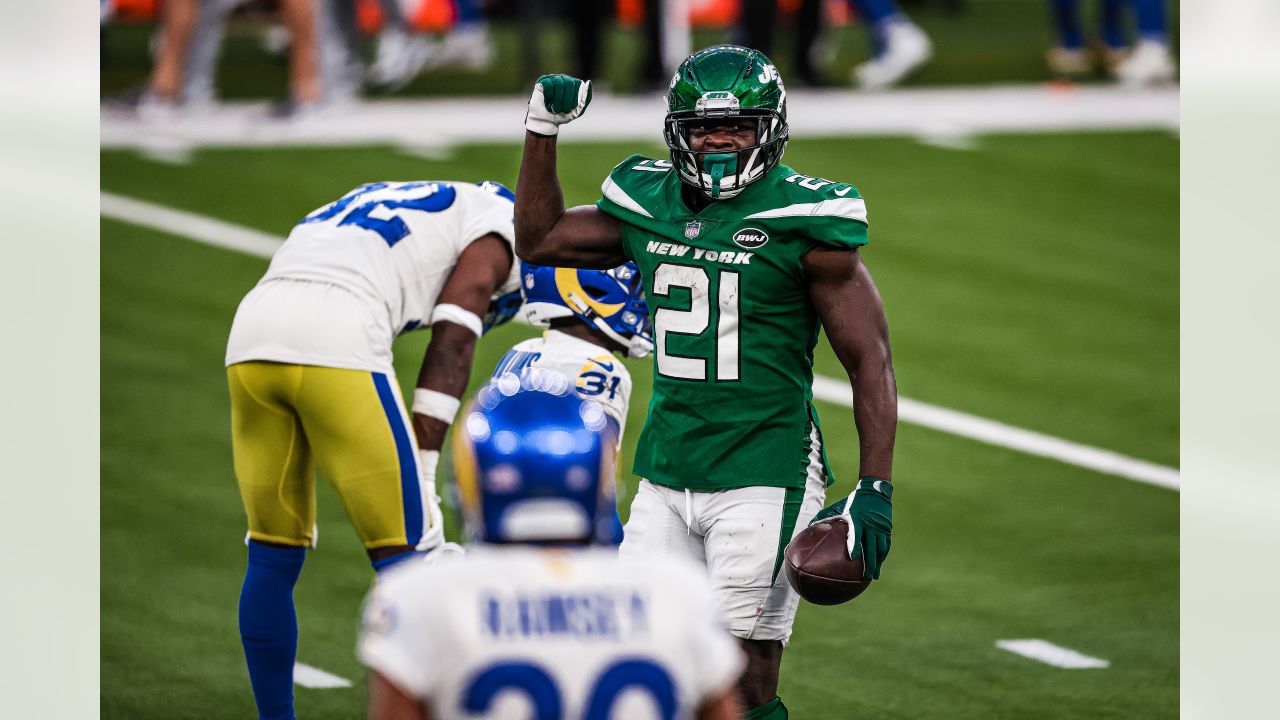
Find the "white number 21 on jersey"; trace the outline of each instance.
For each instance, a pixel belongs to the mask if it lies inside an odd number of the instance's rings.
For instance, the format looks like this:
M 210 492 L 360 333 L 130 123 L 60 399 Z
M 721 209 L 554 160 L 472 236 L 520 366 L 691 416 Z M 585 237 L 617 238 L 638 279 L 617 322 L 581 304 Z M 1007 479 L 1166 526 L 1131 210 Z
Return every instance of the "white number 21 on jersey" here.
M 707 357 L 693 357 L 670 354 L 667 349 L 668 334 L 699 336 L 708 328 L 710 317 L 710 278 L 705 268 L 664 262 L 656 268 L 652 293 L 656 296 L 669 296 L 673 288 L 687 288 L 690 292 L 690 307 L 686 310 L 662 307 L 654 312 L 654 323 L 657 369 L 661 376 L 688 380 L 707 381 Z M 719 269 L 717 280 L 717 310 L 715 360 L 715 381 L 739 381 L 739 272 Z

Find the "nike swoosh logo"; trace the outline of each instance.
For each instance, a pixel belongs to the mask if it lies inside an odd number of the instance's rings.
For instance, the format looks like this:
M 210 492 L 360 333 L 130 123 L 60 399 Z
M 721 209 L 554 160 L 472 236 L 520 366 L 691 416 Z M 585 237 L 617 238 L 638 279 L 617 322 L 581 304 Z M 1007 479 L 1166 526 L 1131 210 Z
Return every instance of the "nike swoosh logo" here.
M 592 358 L 591 361 L 602 368 L 607 372 L 613 372 L 614 367 L 612 362 L 603 362 L 596 358 Z

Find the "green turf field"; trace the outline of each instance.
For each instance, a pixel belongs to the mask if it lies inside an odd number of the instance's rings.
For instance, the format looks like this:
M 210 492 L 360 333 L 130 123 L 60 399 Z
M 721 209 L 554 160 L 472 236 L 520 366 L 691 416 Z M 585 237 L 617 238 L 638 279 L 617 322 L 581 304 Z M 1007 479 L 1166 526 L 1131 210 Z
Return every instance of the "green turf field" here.
M 905 139 L 793 140 L 785 161 L 802 172 L 855 182 L 867 198 L 873 231 L 865 256 L 886 300 L 901 394 L 1170 466 L 1178 465 L 1178 143 L 1166 133 L 980 137 L 972 153 L 930 147 Z M 781 693 L 796 718 L 1172 718 L 1178 711 L 1178 494 L 904 424 L 898 434 L 895 543 L 881 583 L 852 604 L 831 608 L 803 605 L 783 665 Z M 102 711 L 106 718 L 251 718 L 252 702 L 236 629 L 236 604 L 244 563 L 244 521 L 232 475 L 223 349 L 235 305 L 265 269 L 265 261 L 114 221 L 102 221 Z M 200 150 L 186 166 L 156 164 L 127 151 L 102 153 L 102 188 L 284 235 L 301 215 L 366 180 L 426 178 L 515 180 L 516 146 L 458 147 L 448 160 L 428 161 L 385 148 L 330 150 Z M 301 626 L 300 661 L 357 681 L 354 689 L 296 690 L 301 717 L 359 718 L 366 697 L 353 651 L 358 607 L 372 573 L 333 493 L 321 489 L 320 546 L 310 557 L 296 593 Z M 593 201 L 603 175 L 637 146 L 580 144 L 561 147 L 560 171 L 570 203 Z M 995 640 L 1038 637 L 1112 662 L 1109 669 L 1061 670 L 995 649 Z M 829 454 L 840 481 L 830 496 L 847 491 L 856 471 L 856 438 L 848 409 L 820 403 Z M 478 351 L 476 380 L 487 374 L 507 347 L 535 331 L 513 323 L 484 338 Z M 627 361 L 636 381 L 624 464 L 643 418 L 651 373 L 646 361 Z M 402 383 L 411 382 L 427 338 L 410 336 L 396 346 Z M 824 345 L 817 358 L 817 372 L 838 377 L 839 365 Z

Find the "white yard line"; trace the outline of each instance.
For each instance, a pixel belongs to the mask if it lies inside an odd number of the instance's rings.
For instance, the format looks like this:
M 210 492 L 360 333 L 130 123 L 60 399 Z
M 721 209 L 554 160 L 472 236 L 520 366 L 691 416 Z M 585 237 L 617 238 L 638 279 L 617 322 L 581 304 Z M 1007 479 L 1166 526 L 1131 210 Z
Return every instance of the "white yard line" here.
M 1181 488 L 1178 469 L 1151 463 L 1114 452 L 1077 443 L 962 412 L 906 398 L 899 397 L 899 416 L 902 421 L 1032 455 L 1051 459 L 1114 476 L 1175 490 Z M 281 237 L 196 214 L 108 193 L 101 192 L 101 216 L 158 230 L 178 236 L 268 259 L 283 241 Z M 813 388 L 816 399 L 852 407 L 852 391 L 847 381 L 815 375 Z
M 230 249 L 262 258 L 270 258 L 283 241 L 282 237 L 196 214 L 108 193 L 103 191 L 100 196 L 100 212 L 101 216 L 150 228 L 218 247 Z
M 996 641 L 996 647 L 1021 656 L 1056 667 L 1066 669 L 1094 669 L 1107 668 L 1111 665 L 1108 660 L 1085 655 L 1069 648 L 1062 647 L 1042 639 L 1013 639 Z
M 298 662 L 294 664 L 293 679 L 295 684 L 306 688 L 319 689 L 348 688 L 352 686 L 351 681 L 323 670 Z
M 1046 84 L 906 89 L 870 93 L 847 90 L 797 90 L 787 93 L 792 137 L 911 136 L 961 149 L 968 138 L 980 134 L 1154 129 L 1175 130 L 1179 127 L 1179 88 L 1129 89 L 1113 86 L 1058 87 Z M 267 102 L 224 103 L 200 115 L 164 122 L 147 122 L 120 108 L 103 106 L 100 115 L 100 141 L 103 148 L 132 148 L 162 152 L 161 158 L 181 158 L 180 149 L 213 146 L 227 147 L 400 145 L 419 153 L 424 146 L 431 152 L 464 142 L 521 142 L 528 94 L 502 97 L 387 100 L 354 103 L 296 121 L 273 119 Z M 591 141 L 645 141 L 662 146 L 663 95 L 622 96 L 597 92 L 588 111 L 560 134 L 560 143 Z
M 1178 469 L 1159 465 L 1110 451 L 1081 444 L 962 412 L 906 398 L 899 397 L 899 417 L 902 421 L 1032 455 L 1051 459 L 1103 473 L 1174 490 L 1180 490 L 1180 474 Z M 813 389 L 816 399 L 852 407 L 853 397 L 848 381 L 815 375 Z

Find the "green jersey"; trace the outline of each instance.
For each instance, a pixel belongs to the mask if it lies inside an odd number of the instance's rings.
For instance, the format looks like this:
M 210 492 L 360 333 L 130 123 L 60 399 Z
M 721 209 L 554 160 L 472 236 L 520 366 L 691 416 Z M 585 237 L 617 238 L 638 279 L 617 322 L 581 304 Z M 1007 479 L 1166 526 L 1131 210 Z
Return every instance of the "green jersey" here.
M 824 456 L 814 446 L 821 443 L 816 410 L 812 404 L 812 362 L 820 324 L 809 298 L 800 258 L 815 246 L 854 249 L 868 242 L 865 204 L 854 186 L 802 175 L 781 164 L 731 199 L 714 202 L 699 213 L 690 212 L 681 197 L 681 181 L 668 162 L 635 155 L 617 166 L 603 184 L 599 208 L 622 221 L 624 251 L 640 268 L 653 321 L 655 376 L 649 411 L 638 444 L 633 472 L 663 486 L 707 491 L 749 486 L 803 488 L 810 464 L 821 463 L 828 484 L 833 481 Z

